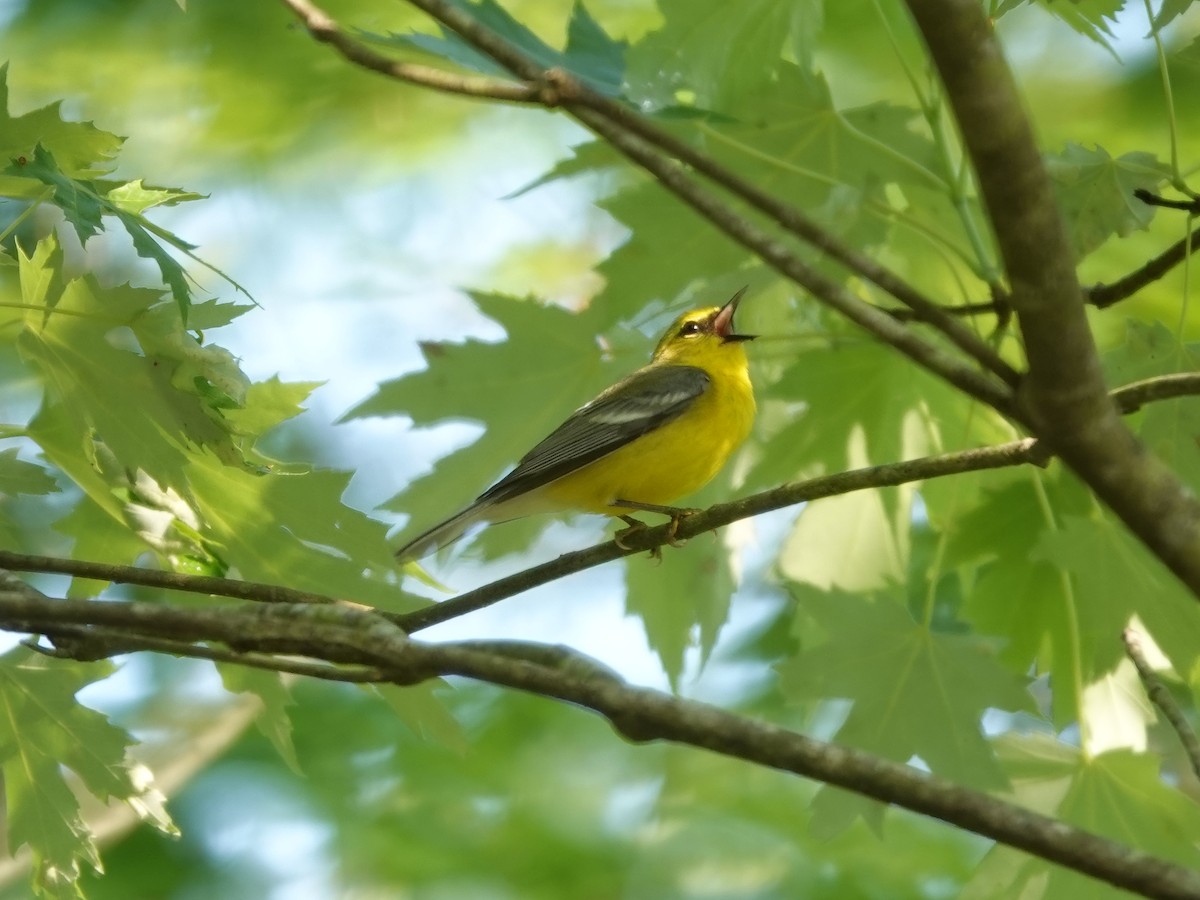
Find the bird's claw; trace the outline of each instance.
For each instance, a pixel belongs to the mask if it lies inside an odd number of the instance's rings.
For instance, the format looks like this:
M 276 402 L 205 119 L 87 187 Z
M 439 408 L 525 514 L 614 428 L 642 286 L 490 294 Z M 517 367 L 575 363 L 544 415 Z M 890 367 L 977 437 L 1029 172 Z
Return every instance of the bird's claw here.
M 696 508 L 682 508 L 670 517 L 666 543 L 675 548 L 679 548 L 683 546 L 687 543 L 687 539 L 681 539 L 677 538 L 677 531 L 683 519 L 696 514 L 702 511 Z
M 681 539 L 677 537 L 677 531 L 683 519 L 700 512 L 698 508 L 681 508 L 670 514 L 666 539 L 665 543 L 674 548 L 681 548 L 687 543 L 687 539 Z M 633 549 L 624 541 L 632 535 L 648 528 L 647 524 L 631 516 L 619 516 L 629 526 L 615 532 L 613 540 L 620 549 L 628 551 Z M 660 561 L 662 558 L 661 545 L 657 545 L 649 549 L 650 557 Z
M 644 523 L 630 515 L 620 515 L 618 516 L 622 521 L 626 522 L 628 527 L 621 529 L 614 533 L 614 542 L 621 549 L 627 551 L 633 549 L 624 542 L 627 537 L 640 531 L 644 531 L 648 526 Z
M 629 551 L 633 549 L 624 540 L 631 535 L 645 530 L 649 527 L 644 523 L 630 516 L 621 516 L 622 519 L 628 523 L 628 527 L 621 529 L 614 533 L 613 539 L 615 544 L 622 550 Z M 661 547 L 656 545 L 647 551 L 650 558 L 661 561 L 662 557 Z

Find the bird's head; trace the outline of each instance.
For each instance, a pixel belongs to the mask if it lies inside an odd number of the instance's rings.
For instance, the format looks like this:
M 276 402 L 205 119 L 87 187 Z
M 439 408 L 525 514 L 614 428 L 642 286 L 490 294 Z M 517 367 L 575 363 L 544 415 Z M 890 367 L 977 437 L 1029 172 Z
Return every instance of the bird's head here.
M 741 288 L 724 306 L 703 308 L 690 311 L 680 316 L 665 333 L 656 347 L 652 357 L 652 362 L 685 365 L 701 365 L 705 362 L 721 358 L 726 354 L 732 353 L 744 360 L 743 342 L 755 339 L 755 335 L 736 333 L 734 326 L 734 314 L 747 288 Z

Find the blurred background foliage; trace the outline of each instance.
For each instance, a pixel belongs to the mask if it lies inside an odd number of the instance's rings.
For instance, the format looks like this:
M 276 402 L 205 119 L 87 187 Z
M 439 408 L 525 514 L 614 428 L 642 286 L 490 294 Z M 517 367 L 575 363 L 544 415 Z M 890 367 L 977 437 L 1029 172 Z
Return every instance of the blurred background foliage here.
M 645 359 L 657 330 L 681 307 L 718 301 L 749 281 L 743 329 L 763 334 L 753 362 L 762 413 L 754 441 L 698 503 L 816 473 L 1009 438 L 1007 426 L 843 324 L 732 246 L 558 115 L 439 96 L 353 69 L 309 37 L 278 1 L 3 0 L 0 27 L 13 116 L 61 100 L 63 115 L 127 137 L 111 176 L 208 195 L 147 214 L 248 291 L 191 262 L 200 345 L 224 347 L 253 388 L 229 440 L 254 471 L 188 462 L 187 483 L 205 513 L 199 526 L 145 484 L 119 485 L 124 502 L 176 515 L 155 545 L 99 500 L 118 491 L 61 461 L 73 458 L 15 341 L 0 341 L 0 418 L 20 455 L 0 470 L 22 489 L 0 488 L 0 533 L 11 548 L 124 562 L 158 560 L 411 606 L 383 564 L 385 522 L 424 525 L 480 491 L 562 414 Z M 626 745 L 594 717 L 547 702 L 464 683 L 403 691 L 271 680 L 186 661 L 137 657 L 108 672 L 68 666 L 70 690 L 138 738 L 182 838 L 145 825 L 100 837 L 104 876 L 85 876 L 85 895 L 100 898 L 929 897 L 1096 897 L 1098 888 L 954 830 L 835 791 L 679 747 Z M 516 637 L 575 645 L 628 676 L 940 771 L 1194 865 L 1197 785 L 1172 738 L 1147 710 L 1112 638 L 1136 613 L 1176 667 L 1173 689 L 1193 710 L 1200 674 L 1193 606 L 1064 472 L 973 475 L 763 517 L 671 553 L 657 569 L 642 559 L 547 586 L 430 635 Z M 957 147 L 920 119 L 908 77 L 925 86 L 927 65 L 900 3 L 593 0 L 586 5 L 625 62 L 627 95 L 658 110 L 679 133 L 811 213 L 948 304 L 982 300 L 995 253 L 971 193 L 951 197 Z M 1170 112 L 1143 8 L 1107 2 L 993 5 L 1081 250 L 1084 284 L 1119 277 L 1183 235 L 1183 218 L 1122 203 L 1134 185 L 1163 183 Z M 1182 268 L 1094 322 L 1114 381 L 1195 367 L 1186 344 L 1198 334 Z M 458 590 L 602 537 L 604 523 L 582 517 L 495 528 L 431 569 Z M 44 204 L 4 244 L 11 257 L 58 231 L 66 271 L 163 289 L 158 271 L 113 227 L 81 246 Z M 1184 168 L 1200 134 L 1196 16 L 1190 10 L 1163 29 Z M 404 3 L 331 0 L 326 9 L 343 24 L 375 37 L 437 30 Z M 1190 477 L 1197 473 L 1191 408 L 1180 402 L 1134 421 Z M 564 46 L 573 4 L 530 0 L 502 6 L 552 47 Z M 532 364 L 555 390 L 531 402 L 515 387 Z M 349 564 L 299 555 L 302 543 L 347 549 Z M 28 875 L 11 864 L 4 897 L 28 896 Z M 44 578 L 38 586 L 90 596 L 98 587 Z M 17 221 L 29 203 L 0 202 L 0 231 Z M 11 266 L 0 271 L 5 296 L 20 289 Z M 154 592 L 112 588 L 107 595 L 154 599 Z M 268 531 L 300 533 L 294 547 Z

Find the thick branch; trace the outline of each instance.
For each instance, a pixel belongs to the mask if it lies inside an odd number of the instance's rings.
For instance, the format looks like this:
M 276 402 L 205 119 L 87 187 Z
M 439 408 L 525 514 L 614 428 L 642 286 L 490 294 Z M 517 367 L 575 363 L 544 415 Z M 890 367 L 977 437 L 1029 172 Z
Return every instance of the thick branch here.
M 342 607 L 302 605 L 181 610 L 164 604 L 50 600 L 27 590 L 0 589 L 0 628 L 50 634 L 67 626 L 127 629 L 134 636 L 182 641 L 222 641 L 245 653 L 270 653 L 285 645 L 315 659 L 377 667 L 394 683 L 407 684 L 444 675 L 460 675 L 580 705 L 608 718 L 619 731 L 635 741 L 669 740 L 815 779 L 936 818 L 1146 896 L 1166 898 L 1200 897 L 1200 874 L 932 775 L 858 751 L 817 741 L 782 728 L 729 713 L 711 706 L 629 686 L 605 672 L 598 675 L 585 657 L 573 662 L 571 652 L 557 647 L 545 661 L 516 652 L 494 653 L 474 644 L 431 644 L 410 640 L 400 630 L 367 613 Z
M 1058 211 L 1054 193 L 1014 83 L 984 9 L 976 0 L 908 0 L 908 5 L 929 48 L 955 112 L 1001 250 L 1012 291 L 1011 296 L 1030 366 L 1020 393 L 1022 408 L 1036 435 L 1061 457 L 1168 567 L 1200 598 L 1200 503 L 1169 469 L 1141 445 L 1119 418 L 1105 386 L 1075 272 L 1075 260 Z

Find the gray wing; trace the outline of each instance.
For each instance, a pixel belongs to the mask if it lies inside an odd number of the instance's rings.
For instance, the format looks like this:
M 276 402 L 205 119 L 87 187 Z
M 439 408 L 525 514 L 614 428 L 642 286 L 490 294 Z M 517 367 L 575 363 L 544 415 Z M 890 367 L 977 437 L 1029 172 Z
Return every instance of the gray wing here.
M 515 469 L 482 494 L 477 501 L 501 502 L 553 481 L 609 454 L 682 414 L 707 390 L 711 379 L 702 369 L 689 366 L 662 366 L 642 369 L 608 389 L 576 412 L 521 459 Z

